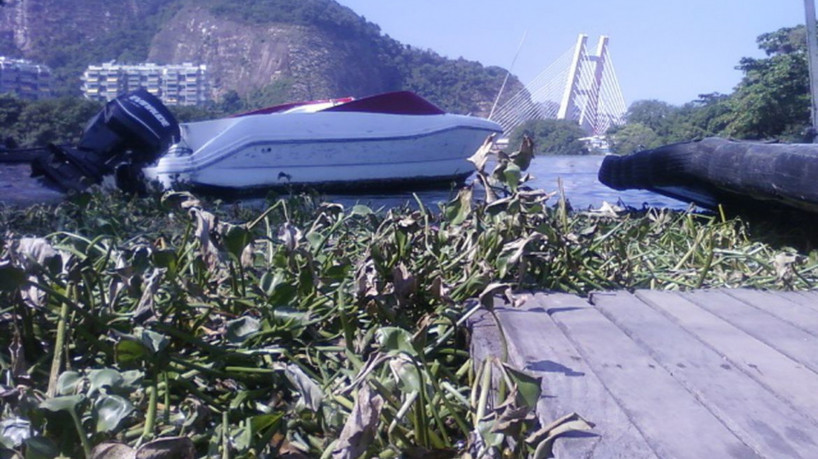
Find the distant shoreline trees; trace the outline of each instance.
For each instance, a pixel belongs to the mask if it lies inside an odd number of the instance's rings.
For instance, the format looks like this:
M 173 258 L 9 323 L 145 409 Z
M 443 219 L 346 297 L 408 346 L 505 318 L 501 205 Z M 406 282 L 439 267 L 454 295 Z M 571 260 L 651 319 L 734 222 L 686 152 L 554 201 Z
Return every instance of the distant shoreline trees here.
M 743 58 L 737 67 L 745 76 L 730 95 L 715 93 L 700 95 L 698 99 L 678 107 L 656 100 L 645 100 L 634 102 L 626 114 L 627 124 L 608 131 L 608 137 L 613 151 L 620 154 L 657 147 L 661 145 L 710 136 L 717 136 L 749 140 L 778 140 L 788 142 L 810 142 L 813 134 L 810 130 L 810 102 L 805 27 L 801 25 L 759 35 L 757 45 L 767 54 L 765 58 Z

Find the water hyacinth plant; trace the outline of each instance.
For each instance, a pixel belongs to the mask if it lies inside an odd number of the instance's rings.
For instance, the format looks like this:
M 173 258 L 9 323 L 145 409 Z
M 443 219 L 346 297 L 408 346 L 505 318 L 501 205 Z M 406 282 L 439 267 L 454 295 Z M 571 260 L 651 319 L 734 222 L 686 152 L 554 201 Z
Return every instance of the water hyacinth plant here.
M 747 224 L 735 219 L 662 210 L 623 212 L 609 206 L 597 211 L 575 212 L 557 195 L 527 188 L 526 169 L 533 153 L 529 142 L 512 154 L 492 153 L 490 141 L 474 155 L 478 184 L 459 190 L 452 200 L 433 210 L 418 202 L 415 208 L 373 210 L 361 204 L 348 208 L 304 195 L 272 201 L 264 211 L 199 200 L 188 192 L 138 198 L 97 191 L 75 196 L 60 205 L 3 210 L 0 262 L 0 399 L 0 457 L 373 457 L 545 457 L 556 434 L 589 425 L 571 413 L 551 425 L 538 426 L 531 412 L 539 396 L 540 381 L 505 365 L 503 355 L 475 364 L 468 354 L 467 319 L 479 309 L 491 309 L 498 295 L 513 303 L 515 290 L 537 289 L 585 294 L 593 290 L 633 288 L 678 289 L 724 286 L 800 289 L 813 287 L 818 279 L 816 255 L 778 247 L 750 238 Z M 501 381 L 497 393 L 491 392 L 492 381 Z M 488 172 L 488 156 L 498 155 Z

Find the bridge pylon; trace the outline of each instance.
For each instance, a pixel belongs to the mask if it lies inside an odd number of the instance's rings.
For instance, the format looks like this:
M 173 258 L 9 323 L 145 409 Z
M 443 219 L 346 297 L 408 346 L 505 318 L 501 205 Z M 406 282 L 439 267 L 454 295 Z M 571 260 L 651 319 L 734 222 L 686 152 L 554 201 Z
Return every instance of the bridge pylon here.
M 608 36 L 600 36 L 594 55 L 588 52 L 588 35 L 580 34 L 574 46 L 517 94 L 512 97 L 499 107 L 492 119 L 502 125 L 507 135 L 520 124 L 533 119 L 573 119 L 592 136 L 603 136 L 610 127 L 624 123 L 626 108 L 608 49 L 609 40 Z

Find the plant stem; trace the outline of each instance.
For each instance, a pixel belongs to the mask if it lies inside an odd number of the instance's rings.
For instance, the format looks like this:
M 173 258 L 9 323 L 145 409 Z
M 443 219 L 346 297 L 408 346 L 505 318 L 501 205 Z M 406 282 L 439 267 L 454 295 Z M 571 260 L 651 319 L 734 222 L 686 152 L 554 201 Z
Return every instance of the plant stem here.
M 47 397 L 52 398 L 56 395 L 57 389 L 57 382 L 59 377 L 65 344 L 66 324 L 68 316 L 68 304 L 62 301 L 58 323 L 54 351 L 54 355 L 51 367 L 47 392 Z
M 86 458 L 91 458 L 91 447 L 88 440 L 87 435 L 83 426 L 80 418 L 76 412 L 75 407 L 69 410 L 74 423 L 83 448 L 84 454 Z
M 150 391 L 148 406 L 148 410 L 146 416 L 144 429 L 142 435 L 143 439 L 151 439 L 153 436 L 155 426 L 155 422 L 157 406 L 158 383 L 157 378 L 158 374 L 154 374 L 152 380 Z
M 221 444 L 222 446 L 222 459 L 230 459 L 229 451 L 228 432 L 227 434 L 229 420 L 228 416 L 228 412 L 226 409 L 222 414 Z

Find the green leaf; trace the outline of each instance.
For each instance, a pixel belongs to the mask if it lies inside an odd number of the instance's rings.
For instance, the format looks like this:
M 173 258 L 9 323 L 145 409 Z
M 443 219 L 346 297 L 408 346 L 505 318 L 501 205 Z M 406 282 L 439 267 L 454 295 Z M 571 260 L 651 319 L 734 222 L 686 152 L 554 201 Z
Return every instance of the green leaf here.
M 273 314 L 272 319 L 274 324 L 303 327 L 308 325 L 311 320 L 311 316 L 309 313 L 297 310 L 285 308 L 276 308 Z
M 165 350 L 169 343 L 169 339 L 165 335 L 149 330 L 143 330 L 141 336 L 141 342 L 148 350 L 154 354 L 158 354 Z
M 111 369 L 103 369 L 101 370 L 93 370 L 89 371 L 88 376 L 90 386 L 87 393 L 89 397 L 104 387 L 107 387 L 115 390 L 121 388 L 124 381 L 122 376 L 118 371 Z
M 80 210 L 85 210 L 88 206 L 92 200 L 92 195 L 88 192 L 81 192 L 75 194 L 69 198 L 70 202 L 71 202 L 80 208 Z
M 117 395 L 107 395 L 97 399 L 94 405 L 94 415 L 96 419 L 96 432 L 113 432 L 125 417 L 126 418 L 134 409 L 133 405 L 126 399 Z
M 382 351 L 389 354 L 393 354 L 403 352 L 413 356 L 417 356 L 417 351 L 412 343 L 412 335 L 406 330 L 395 327 L 382 327 L 377 333 L 377 338 Z
M 11 292 L 23 286 L 27 281 L 25 272 L 23 270 L 13 266 L 9 263 L 0 264 L 0 291 Z
M 268 297 L 268 302 L 274 306 L 287 305 L 296 297 L 297 293 L 296 287 L 286 280 L 286 276 L 282 272 L 278 271 L 273 274 L 265 273 L 260 280 L 260 286 Z
M 266 414 L 254 416 L 250 418 L 250 424 L 253 432 L 256 433 L 263 434 L 266 430 L 275 428 L 279 424 L 285 413 L 273 413 L 271 414 Z
M 72 395 L 76 394 L 78 386 L 82 380 L 82 376 L 78 372 L 72 371 L 67 371 L 60 374 L 57 383 L 57 393 L 60 395 Z
M 226 332 L 225 337 L 232 343 L 240 343 L 258 333 L 261 327 L 261 324 L 259 320 L 248 316 L 244 316 L 226 323 Z
M 310 265 L 301 268 L 298 274 L 298 288 L 297 292 L 303 296 L 306 297 L 312 294 L 316 289 L 314 273 Z
M 354 206 L 351 211 L 349 215 L 356 216 L 366 216 L 370 215 L 374 213 L 372 209 L 365 205 L 358 204 Z
M 520 150 L 511 155 L 512 160 L 520 170 L 524 171 L 528 169 L 534 156 L 534 146 L 532 140 L 528 137 L 524 135 L 521 145 Z
M 224 235 L 224 245 L 228 253 L 233 256 L 236 260 L 240 259 L 242 253 L 246 246 L 249 245 L 252 240 L 252 234 L 244 225 L 230 225 Z
M 167 268 L 171 273 L 175 273 L 176 267 L 176 255 L 175 251 L 170 249 L 164 250 L 154 250 L 151 254 L 151 258 L 155 265 L 160 268 Z
M 511 367 L 506 364 L 503 364 L 505 371 L 517 389 L 517 395 L 516 402 L 518 406 L 524 406 L 534 410 L 540 398 L 542 387 L 541 389 L 542 377 L 535 377 Z
M 147 247 L 138 247 L 133 253 L 130 262 L 131 267 L 133 268 L 135 273 L 143 273 L 152 266 L 150 262 L 151 261 L 152 253 Z
M 60 396 L 44 400 L 40 403 L 39 407 L 46 410 L 54 412 L 66 411 L 71 412 L 75 410 L 77 406 L 85 400 L 85 396 L 81 395 L 75 395 L 71 396 Z
M 123 391 L 124 390 L 132 391 L 142 387 L 141 386 L 142 378 L 144 377 L 144 373 L 139 370 L 132 370 L 126 371 L 120 373 L 123 379 L 122 384 Z
M 472 198 L 473 192 L 471 188 L 463 188 L 458 193 L 457 197 L 451 201 L 447 203 L 444 209 L 444 214 L 452 225 L 459 225 L 464 222 L 471 212 Z
M 247 425 L 247 419 L 241 423 L 240 426 L 232 428 L 230 431 L 230 437 L 232 440 L 232 445 L 238 453 L 243 455 L 248 451 L 252 444 L 253 434 L 251 427 Z
M 497 448 L 501 446 L 505 438 L 503 433 L 494 431 L 495 423 L 494 419 L 489 421 L 480 421 L 478 424 L 477 430 L 486 447 Z
M 26 450 L 25 459 L 51 459 L 59 456 L 60 452 L 56 445 L 48 438 L 40 436 L 35 436 L 27 439 L 25 443 Z
M 319 232 L 315 231 L 310 231 L 312 232 L 307 233 L 305 237 L 309 243 L 311 248 L 315 250 L 319 249 L 325 240 L 325 236 Z
M 412 360 L 404 355 L 401 355 L 394 358 L 389 362 L 391 370 L 397 379 L 401 390 L 407 392 L 419 392 L 423 389 L 422 376 L 419 369 L 412 361 Z
M 322 278 L 334 280 L 339 282 L 343 280 L 352 268 L 349 264 L 340 264 L 331 266 L 325 269 Z
M 512 191 L 516 192 L 519 185 L 522 173 L 520 167 L 513 163 L 509 163 L 503 172 L 503 179 L 505 183 Z
M 134 339 L 125 338 L 119 341 L 115 346 L 115 358 L 117 363 L 121 365 L 131 366 L 140 363 L 148 358 L 149 354 L 149 349 L 142 343 Z

